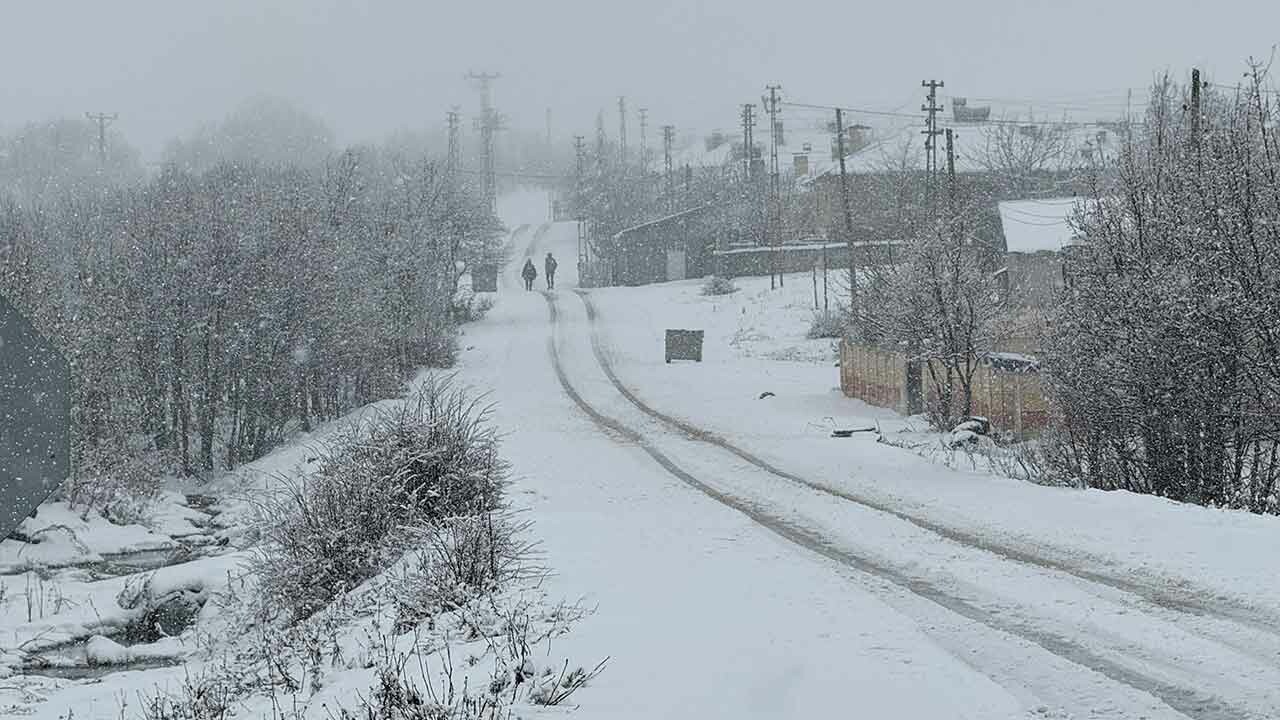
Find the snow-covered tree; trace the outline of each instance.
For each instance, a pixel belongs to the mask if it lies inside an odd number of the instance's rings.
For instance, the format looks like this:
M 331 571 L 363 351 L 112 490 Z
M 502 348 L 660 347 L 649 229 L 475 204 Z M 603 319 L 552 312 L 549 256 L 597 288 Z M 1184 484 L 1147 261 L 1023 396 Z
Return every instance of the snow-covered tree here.
M 283 98 L 271 96 L 256 96 L 240 104 L 220 123 L 202 128 L 188 137 L 172 141 L 164 151 L 165 164 L 193 172 L 207 171 L 221 162 L 252 163 L 314 167 L 325 161 L 336 149 L 332 130 L 323 122 Z
M 1268 512 L 1279 511 L 1277 445 L 1280 440 L 1280 254 L 1280 138 L 1275 97 L 1265 90 L 1263 72 L 1255 68 L 1243 89 L 1202 88 L 1198 115 L 1191 90 L 1165 80 L 1155 85 L 1145 121 L 1120 153 L 1114 188 L 1101 183 L 1076 220 L 1086 242 L 1070 260 L 1068 290 L 1052 322 L 1048 364 L 1059 429 L 1053 448 L 1059 469 L 1072 480 L 1089 486 L 1147 492 L 1182 500 Z
M 105 138 L 105 165 L 99 151 L 97 126 L 84 117 L 70 117 L 26 124 L 7 136 L 0 138 L 0 192 L 28 205 L 54 199 L 58 196 L 77 192 L 83 189 L 133 185 L 142 181 L 144 175 L 138 150 L 130 145 L 116 128 L 108 128 Z
M 13 202 L 0 204 L 0 292 L 15 300 L 69 355 L 75 374 L 76 468 L 72 498 L 92 504 L 111 494 L 121 477 L 159 474 L 134 472 L 139 464 L 171 463 L 178 472 L 194 472 L 234 466 L 264 454 L 291 428 L 334 417 L 355 406 L 397 393 L 416 366 L 450 364 L 454 339 L 454 298 L 461 267 L 496 255 L 500 224 L 471 188 L 427 158 L 388 158 L 370 149 L 355 149 L 314 165 L 292 166 L 226 161 L 199 173 L 170 165 L 151 181 L 131 188 L 70 190 L 35 208 Z

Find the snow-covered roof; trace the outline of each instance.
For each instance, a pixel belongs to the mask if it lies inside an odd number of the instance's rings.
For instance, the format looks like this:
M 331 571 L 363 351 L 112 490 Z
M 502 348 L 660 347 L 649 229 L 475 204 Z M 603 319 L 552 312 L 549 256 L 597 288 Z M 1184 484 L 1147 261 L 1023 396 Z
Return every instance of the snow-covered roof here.
M 1072 243 L 1076 234 L 1069 221 L 1082 198 L 1073 197 L 1036 199 L 998 202 L 998 208 L 1008 252 L 1029 253 L 1045 251 L 1058 251 Z
M 906 123 L 870 128 L 868 145 L 845 156 L 846 172 L 853 174 L 873 173 L 902 168 L 923 169 L 926 164 L 922 123 Z M 950 126 L 940 123 L 940 128 L 952 127 L 956 171 L 962 173 L 987 171 L 988 167 L 982 162 L 989 142 L 1007 129 L 1007 123 L 1001 122 L 973 123 Z M 1090 124 L 1072 125 L 1059 126 L 1065 129 L 1068 151 L 1059 161 L 1047 163 L 1050 167 L 1060 164 L 1064 167 L 1085 168 L 1093 161 L 1083 150 L 1098 145 L 1099 132 L 1106 133 L 1102 148 L 1108 157 L 1119 149 L 1119 139 L 1104 129 Z M 832 158 L 825 147 L 820 151 L 816 145 L 810 159 L 810 175 L 820 176 L 839 172 L 838 158 Z M 945 164 L 945 140 L 938 136 L 938 163 Z M 1027 127 L 1054 127 L 1036 123 Z
M 636 225 L 622 230 L 615 234 L 615 238 L 620 238 L 625 235 L 657 225 L 687 216 L 700 213 L 710 209 L 712 205 L 708 204 L 684 210 L 648 221 Z
M 838 242 L 829 242 L 827 243 L 786 243 L 779 247 L 788 251 L 817 250 L 825 248 L 829 250 L 843 250 L 848 246 L 844 243 Z M 712 254 L 719 255 L 747 254 L 776 249 L 780 246 L 760 245 L 736 247 L 725 250 L 717 250 Z
M 733 155 L 735 147 L 741 147 L 743 136 L 740 132 L 723 134 L 723 143 L 710 150 L 706 149 L 705 141 L 701 140 L 673 151 L 672 161 L 674 167 L 723 167 L 734 162 L 741 162 L 741 158 L 735 159 Z M 794 155 L 803 153 L 806 143 L 810 148 L 807 154 L 811 159 L 817 157 L 829 157 L 830 151 L 831 133 L 809 127 L 784 127 L 783 142 L 778 148 L 780 164 L 783 174 L 788 174 Z M 757 128 L 754 142 L 760 153 L 760 159 L 769 162 L 769 139 L 767 128 Z

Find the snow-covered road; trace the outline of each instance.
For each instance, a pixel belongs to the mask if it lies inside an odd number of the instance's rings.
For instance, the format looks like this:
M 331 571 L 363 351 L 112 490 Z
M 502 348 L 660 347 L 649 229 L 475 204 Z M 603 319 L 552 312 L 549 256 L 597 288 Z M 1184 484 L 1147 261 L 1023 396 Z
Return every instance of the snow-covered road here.
M 862 717 L 1150 717 L 1236 718 L 1280 716 L 1280 637 L 1265 610 L 1127 576 L 1124 569 L 1092 564 L 1089 555 L 1043 553 L 849 488 L 803 463 L 784 468 L 788 456 L 756 432 L 762 451 L 700 425 L 687 397 L 678 418 L 645 401 L 672 389 L 633 382 L 614 365 L 609 339 L 642 333 L 573 293 L 576 232 L 571 224 L 545 224 L 545 199 L 535 195 L 504 207 L 515 251 L 493 316 L 467 333 L 466 373 L 477 384 L 494 390 L 501 423 L 513 431 L 505 446 L 520 476 L 517 488 L 530 506 L 561 592 L 586 595 L 601 610 L 563 642 L 577 653 L 614 656 L 609 670 L 578 698 L 596 714 L 609 717 L 791 717 L 850 714 Z M 518 288 L 517 265 L 548 250 L 561 260 L 556 293 L 527 293 Z

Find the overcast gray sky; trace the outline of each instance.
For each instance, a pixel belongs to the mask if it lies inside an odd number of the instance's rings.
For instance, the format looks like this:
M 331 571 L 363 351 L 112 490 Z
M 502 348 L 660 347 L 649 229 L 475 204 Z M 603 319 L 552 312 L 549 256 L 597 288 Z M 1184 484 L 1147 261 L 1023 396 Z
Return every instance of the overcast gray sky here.
M 119 129 L 151 155 L 170 137 L 221 117 L 244 97 L 263 92 L 285 96 L 325 119 L 344 143 L 372 139 L 392 129 L 442 124 L 443 112 L 453 103 L 473 111 L 477 100 L 461 76 L 471 67 L 504 73 L 495 88 L 497 101 L 517 122 L 539 128 L 549 106 L 559 135 L 593 131 L 596 108 L 613 107 L 619 94 L 650 109 L 652 123 L 704 129 L 733 126 L 738 103 L 757 100 L 767 82 L 781 83 L 788 99 L 918 111 L 920 79 L 934 76 L 947 82 L 946 93 L 1051 103 L 1115 103 L 1126 87 L 1144 88 L 1156 71 L 1201 66 L 1214 81 L 1235 83 L 1249 55 L 1267 58 L 1280 38 L 1280 3 L 1273 0 L 1191 0 L 870 2 L 797 0 L 611 0 L 441 1 L 267 0 L 122 0 L 114 3 L 60 0 L 3 0 L 6 33 L 0 45 L 0 126 L 89 110 L 120 112 Z

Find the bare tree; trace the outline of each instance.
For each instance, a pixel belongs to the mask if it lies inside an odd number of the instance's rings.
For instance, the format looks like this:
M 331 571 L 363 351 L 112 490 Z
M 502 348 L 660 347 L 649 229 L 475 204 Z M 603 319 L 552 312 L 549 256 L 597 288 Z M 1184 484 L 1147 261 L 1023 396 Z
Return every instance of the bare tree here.
M 999 180 L 1010 197 L 1028 197 L 1041 185 L 1046 177 L 1061 173 L 1076 165 L 1073 154 L 1077 150 L 1067 124 L 1048 124 L 1029 118 L 1024 122 L 1006 118 L 998 123 L 986 126 L 982 131 L 982 148 L 975 153 L 974 160 Z

